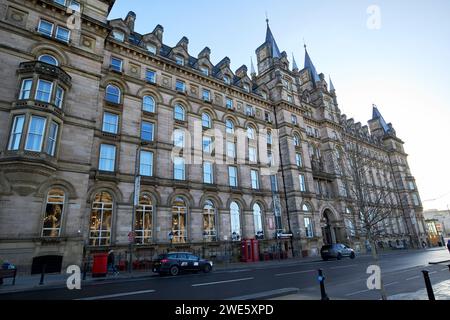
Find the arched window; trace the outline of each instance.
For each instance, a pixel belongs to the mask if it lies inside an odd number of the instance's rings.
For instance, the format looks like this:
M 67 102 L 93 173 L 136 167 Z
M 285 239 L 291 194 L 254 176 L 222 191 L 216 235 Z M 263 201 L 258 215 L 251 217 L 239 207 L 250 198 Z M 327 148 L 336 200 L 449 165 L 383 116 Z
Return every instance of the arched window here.
M 155 105 L 156 107 L 155 99 L 151 96 L 144 96 L 143 99 L 143 109 L 144 111 L 154 113 L 155 111 Z
M 136 232 L 135 242 L 138 244 L 146 244 L 152 242 L 153 210 L 153 204 L 150 196 L 146 194 L 141 194 L 139 200 L 139 204 L 136 210 L 135 225 L 135 234 Z
M 303 204 L 302 209 L 302 211 L 306 212 L 311 213 L 311 208 L 308 204 L 304 203 L 306 204 Z
M 106 100 L 113 103 L 120 104 L 121 100 L 121 91 L 117 86 L 113 85 L 108 85 L 106 88 L 106 97 L 105 95 Z
M 262 239 L 264 238 L 264 234 L 262 222 L 262 217 L 261 208 L 259 204 L 255 203 L 253 206 L 253 215 L 254 221 L 255 233 L 256 239 Z
M 90 222 L 90 233 L 89 237 L 90 241 L 90 245 L 95 246 L 105 246 L 110 245 L 111 239 L 112 216 L 113 210 L 113 199 L 111 195 L 107 192 L 101 192 L 96 194 L 92 206 Z
M 174 119 L 182 121 L 185 121 L 185 110 L 183 106 L 179 104 L 176 104 L 174 110 Z
M 45 55 L 41 55 L 38 60 L 45 63 L 56 66 L 59 66 L 59 64 L 58 60 L 54 57 L 52 55 L 44 54 Z
M 212 127 L 212 123 L 210 115 L 207 113 L 202 113 L 202 127 L 206 128 L 210 128 Z
M 247 126 L 247 135 L 248 139 L 252 139 L 251 140 L 255 139 L 255 129 L 251 126 Z
M 187 209 L 186 204 L 183 198 L 177 197 L 174 201 L 172 207 L 172 225 L 173 243 L 185 243 L 187 240 L 187 231 L 186 227 L 187 223 Z
M 294 145 L 295 147 L 299 147 L 301 146 L 301 142 L 300 137 L 298 134 L 294 134 Z
M 62 217 L 65 199 L 65 194 L 63 190 L 59 189 L 51 189 L 47 195 L 46 210 L 43 224 L 42 235 L 44 237 L 59 237 L 60 235 Z
M 203 208 L 203 236 L 205 241 L 216 241 L 217 239 L 217 234 L 215 226 L 216 224 L 216 212 L 215 207 L 213 202 L 209 200 L 207 200 Z
M 232 241 L 238 241 L 241 239 L 240 222 L 240 209 L 239 205 L 235 202 L 232 202 L 230 205 L 231 226 Z
M 226 121 L 226 132 L 230 134 L 234 134 L 235 130 L 235 126 L 233 121 L 229 119 L 227 120 Z

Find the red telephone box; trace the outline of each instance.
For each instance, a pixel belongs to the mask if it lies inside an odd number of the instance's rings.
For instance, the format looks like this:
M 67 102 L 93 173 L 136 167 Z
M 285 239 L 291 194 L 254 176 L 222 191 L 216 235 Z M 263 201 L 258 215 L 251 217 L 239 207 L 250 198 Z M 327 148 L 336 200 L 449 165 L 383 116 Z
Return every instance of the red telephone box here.
M 252 261 L 255 262 L 259 261 L 259 241 L 257 239 L 253 239 L 251 240 L 252 254 Z
M 251 262 L 253 261 L 252 252 L 252 242 L 251 240 L 247 240 L 243 239 L 241 243 L 241 262 Z
M 105 277 L 107 274 L 107 266 L 108 254 L 95 254 L 94 257 L 92 271 L 92 277 Z

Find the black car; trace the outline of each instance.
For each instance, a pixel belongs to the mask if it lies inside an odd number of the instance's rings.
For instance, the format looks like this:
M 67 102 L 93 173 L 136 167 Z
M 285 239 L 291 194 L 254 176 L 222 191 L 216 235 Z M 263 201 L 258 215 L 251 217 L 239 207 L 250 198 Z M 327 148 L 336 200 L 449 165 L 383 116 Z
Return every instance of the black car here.
M 174 252 L 172 253 L 162 254 L 158 256 L 158 259 L 154 262 L 153 267 L 153 272 L 158 273 L 161 275 L 165 274 L 169 274 L 173 276 L 177 275 L 181 272 L 197 272 L 202 271 L 205 273 L 211 272 L 213 265 L 213 261 L 206 260 L 187 252 Z
M 353 260 L 356 256 L 356 255 L 353 249 L 343 244 L 338 243 L 336 244 L 328 245 L 324 245 L 321 249 L 321 255 L 322 259 L 326 261 L 331 258 L 335 258 L 339 260 L 343 258 L 344 257 L 349 257 Z

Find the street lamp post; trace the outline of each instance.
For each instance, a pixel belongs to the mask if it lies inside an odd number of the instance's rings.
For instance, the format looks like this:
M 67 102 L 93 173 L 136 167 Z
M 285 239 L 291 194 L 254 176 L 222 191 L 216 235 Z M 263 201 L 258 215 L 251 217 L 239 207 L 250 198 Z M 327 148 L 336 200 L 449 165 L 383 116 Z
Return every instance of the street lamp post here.
M 172 231 L 171 232 L 170 231 L 168 235 L 170 242 L 170 250 L 172 250 L 172 247 L 174 235 Z
M 129 238 L 129 264 L 128 269 L 131 274 L 132 268 L 133 243 L 135 239 L 135 233 L 134 235 L 135 227 L 135 222 L 136 208 L 139 202 L 140 186 L 140 181 L 139 168 L 140 164 L 139 157 L 141 146 L 142 145 L 138 145 L 136 149 L 135 168 L 134 179 L 134 198 L 132 214 L 131 232 Z

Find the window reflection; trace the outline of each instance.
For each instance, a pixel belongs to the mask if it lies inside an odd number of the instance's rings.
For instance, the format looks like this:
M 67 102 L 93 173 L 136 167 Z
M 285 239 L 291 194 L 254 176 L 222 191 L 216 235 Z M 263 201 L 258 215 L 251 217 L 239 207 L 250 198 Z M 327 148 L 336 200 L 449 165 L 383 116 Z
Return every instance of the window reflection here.
M 92 207 L 90 223 L 90 245 L 95 246 L 99 246 L 110 245 L 112 216 L 113 204 L 112 197 L 109 193 L 105 192 L 101 192 L 96 194 Z
M 60 236 L 61 222 L 63 212 L 65 197 L 65 192 L 59 189 L 53 189 L 48 192 L 47 199 L 46 211 L 43 224 L 42 235 L 44 237 L 56 237 Z
M 187 209 L 184 199 L 180 197 L 177 197 L 174 202 L 172 208 L 172 223 L 173 243 L 187 243 L 186 225 L 186 221 Z

